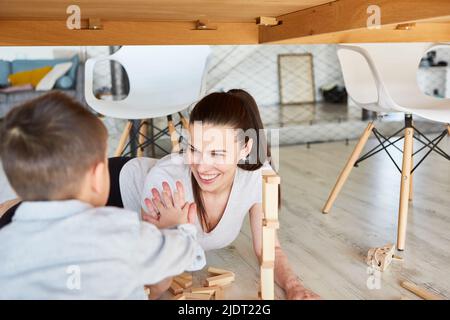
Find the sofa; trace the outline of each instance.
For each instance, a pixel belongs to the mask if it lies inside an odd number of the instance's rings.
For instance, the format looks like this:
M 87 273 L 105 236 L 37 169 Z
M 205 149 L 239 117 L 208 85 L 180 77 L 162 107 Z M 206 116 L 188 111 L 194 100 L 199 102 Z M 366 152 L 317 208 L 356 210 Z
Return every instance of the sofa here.
M 79 60 L 78 55 L 76 55 L 68 59 L 29 60 L 19 59 L 11 61 L 0 60 L 0 87 L 4 87 L 8 86 L 7 80 L 9 75 L 18 72 L 30 70 L 47 66 L 53 66 L 60 63 L 72 61 L 72 67 L 66 74 L 58 79 L 53 89 L 51 90 L 59 90 L 75 98 L 86 106 L 84 95 L 84 65 Z M 0 119 L 5 117 L 8 111 L 14 107 L 28 100 L 35 98 L 48 92 L 46 91 L 26 90 L 28 91 L 8 92 L 9 93 L 0 92 Z

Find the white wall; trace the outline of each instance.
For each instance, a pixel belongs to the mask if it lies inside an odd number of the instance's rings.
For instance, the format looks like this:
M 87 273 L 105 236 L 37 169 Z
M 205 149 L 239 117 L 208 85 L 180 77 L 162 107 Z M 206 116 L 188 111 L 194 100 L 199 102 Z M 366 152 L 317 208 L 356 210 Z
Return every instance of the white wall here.
M 220 90 L 228 90 L 234 88 L 241 88 L 246 90 L 253 95 L 259 105 L 271 105 L 279 103 L 278 70 L 278 66 L 277 59 L 279 54 L 294 53 L 311 53 L 313 56 L 314 74 L 316 94 L 316 101 L 322 100 L 319 90 L 320 86 L 336 83 L 343 85 L 343 80 L 336 52 L 336 45 L 261 45 L 259 46 L 212 46 L 212 58 L 209 67 L 207 82 L 207 88 L 208 92 Z
M 82 47 L 62 47 L 46 46 L 44 47 L 0 47 L 0 59 L 6 60 L 23 59 L 48 59 L 71 56 L 75 53 L 80 53 Z

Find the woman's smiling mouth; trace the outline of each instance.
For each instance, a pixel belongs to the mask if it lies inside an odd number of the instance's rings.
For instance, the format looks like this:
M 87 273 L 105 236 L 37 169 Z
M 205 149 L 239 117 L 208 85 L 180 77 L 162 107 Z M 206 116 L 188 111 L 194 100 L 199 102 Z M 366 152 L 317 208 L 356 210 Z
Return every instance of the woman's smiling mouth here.
M 210 184 L 216 181 L 217 179 L 220 175 L 220 173 L 212 174 L 204 174 L 198 173 L 198 177 L 199 177 L 201 183 L 206 184 Z

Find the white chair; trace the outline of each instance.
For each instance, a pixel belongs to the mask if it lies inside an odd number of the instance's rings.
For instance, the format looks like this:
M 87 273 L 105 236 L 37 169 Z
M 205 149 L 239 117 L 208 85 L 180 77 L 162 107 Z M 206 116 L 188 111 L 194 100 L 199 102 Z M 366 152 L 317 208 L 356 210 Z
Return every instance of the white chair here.
M 449 161 L 450 156 L 438 147 L 438 143 L 450 132 L 450 100 L 431 97 L 422 93 L 417 84 L 417 72 L 421 59 L 427 51 L 442 46 L 450 46 L 446 44 L 416 43 L 390 43 L 388 44 L 362 44 L 342 45 L 338 46 L 338 55 L 341 66 L 346 87 L 350 97 L 359 107 L 380 113 L 400 112 L 405 113 L 405 126 L 390 137 L 385 137 L 376 129 L 373 121 L 369 123 L 339 177 L 322 211 L 328 213 L 348 177 L 353 166 L 373 155 L 383 150 L 389 153 L 386 149 L 391 146 L 398 147 L 394 144 L 404 138 L 402 165 L 397 167 L 401 173 L 401 183 L 398 225 L 397 250 L 404 250 L 408 209 L 408 200 L 412 200 L 412 173 L 417 167 L 413 167 L 413 155 L 428 147 L 429 151 L 418 163 L 422 162 L 431 151 L 436 151 Z M 446 124 L 446 129 L 437 137 L 431 140 L 414 127 L 412 119 L 413 115 Z M 361 153 L 372 132 L 381 143 L 361 157 Z M 423 147 L 413 153 L 413 142 L 414 138 L 422 143 Z M 404 136 L 391 140 L 404 130 Z
M 163 116 L 169 115 L 169 133 L 173 133 L 174 127 L 170 116 L 187 108 L 204 94 L 204 88 L 203 84 L 207 61 L 210 51 L 209 46 L 123 46 L 111 56 L 87 59 L 85 67 L 85 95 L 88 105 L 100 114 L 111 117 L 125 119 L 151 119 Z M 100 100 L 95 97 L 93 90 L 94 66 L 98 61 L 113 60 L 119 62 L 127 72 L 129 83 L 129 94 L 125 99 L 118 101 L 112 101 Z M 116 151 L 116 156 L 123 150 L 131 129 L 131 125 L 129 121 L 123 133 Z M 141 137 L 145 136 L 145 124 L 140 127 Z M 185 125 L 186 120 L 182 119 Z

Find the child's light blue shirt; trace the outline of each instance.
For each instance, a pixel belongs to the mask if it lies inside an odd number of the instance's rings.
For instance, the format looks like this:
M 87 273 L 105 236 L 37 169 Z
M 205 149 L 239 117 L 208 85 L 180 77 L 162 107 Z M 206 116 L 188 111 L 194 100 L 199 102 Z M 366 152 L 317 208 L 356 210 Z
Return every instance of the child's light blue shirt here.
M 151 224 L 141 221 L 136 213 L 113 207 L 95 208 L 76 199 L 67 201 L 23 202 L 16 212 L 12 222 L 0 231 L 0 299 L 147 299 L 144 289 L 144 284 L 154 284 L 166 278 L 183 272 L 201 269 L 205 264 L 204 252 L 196 241 L 196 228 L 192 225 L 180 225 L 174 229 L 160 230 Z

